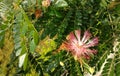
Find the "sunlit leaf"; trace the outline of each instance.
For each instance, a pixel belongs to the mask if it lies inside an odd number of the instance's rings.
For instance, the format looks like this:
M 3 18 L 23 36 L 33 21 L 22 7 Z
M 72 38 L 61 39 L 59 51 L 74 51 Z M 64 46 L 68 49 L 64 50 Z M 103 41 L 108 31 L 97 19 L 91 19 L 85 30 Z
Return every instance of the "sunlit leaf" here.
M 27 53 L 24 54 L 19 57 L 19 67 L 22 67 L 25 61 L 25 60 Z
M 56 47 L 57 46 L 55 40 L 54 42 L 54 37 L 53 39 L 49 39 L 51 38 L 47 36 L 45 39 L 41 40 L 37 47 L 36 51 L 37 49 L 37 52 L 41 53 L 39 54 L 43 56 L 41 57 L 45 57 L 46 54 L 51 51 L 55 49 Z
M 33 52 L 35 51 L 36 45 L 33 39 L 30 43 L 30 52 L 34 53 Z
M 67 2 L 64 0 L 57 0 L 55 4 L 55 6 L 60 7 L 64 7 L 68 6 Z

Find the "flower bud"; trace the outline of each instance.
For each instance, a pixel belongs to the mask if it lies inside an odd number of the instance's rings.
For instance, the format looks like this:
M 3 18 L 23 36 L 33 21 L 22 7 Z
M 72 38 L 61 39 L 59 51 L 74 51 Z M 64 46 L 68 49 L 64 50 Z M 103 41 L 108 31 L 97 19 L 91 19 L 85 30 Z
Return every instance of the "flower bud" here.
M 51 6 L 50 5 L 51 1 L 49 0 L 43 0 L 42 2 L 42 6 L 45 7 Z

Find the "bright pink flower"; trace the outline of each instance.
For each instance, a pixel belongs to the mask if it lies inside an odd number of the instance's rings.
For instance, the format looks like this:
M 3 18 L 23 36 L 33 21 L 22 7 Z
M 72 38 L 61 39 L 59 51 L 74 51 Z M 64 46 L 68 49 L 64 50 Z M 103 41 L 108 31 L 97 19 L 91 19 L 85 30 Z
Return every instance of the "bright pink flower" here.
M 91 55 L 96 54 L 96 50 L 92 49 L 89 48 L 92 47 L 93 47 L 97 45 L 98 43 L 98 37 L 96 37 L 92 39 L 90 39 L 91 37 L 91 33 L 89 31 L 85 31 L 84 35 L 83 36 L 82 38 L 81 35 L 81 31 L 79 30 L 75 30 L 75 32 L 71 32 L 67 37 L 66 39 L 68 40 L 64 41 L 61 47 L 61 49 L 64 49 L 72 53 L 72 55 L 78 59 L 83 58 L 90 59 Z

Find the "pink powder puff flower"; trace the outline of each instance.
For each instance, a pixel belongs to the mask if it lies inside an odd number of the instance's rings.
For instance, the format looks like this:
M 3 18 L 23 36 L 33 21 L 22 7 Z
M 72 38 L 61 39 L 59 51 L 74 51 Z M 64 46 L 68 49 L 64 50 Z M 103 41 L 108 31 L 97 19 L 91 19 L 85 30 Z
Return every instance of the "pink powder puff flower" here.
M 97 54 L 96 53 L 97 51 L 93 49 L 90 49 L 90 47 L 93 47 L 97 45 L 98 43 L 98 37 L 96 37 L 92 39 L 90 39 L 91 37 L 91 33 L 89 31 L 85 31 L 83 37 L 81 37 L 81 31 L 79 30 L 75 30 L 75 32 L 72 32 L 67 36 L 66 41 L 63 42 L 60 48 L 61 49 L 63 49 L 69 52 L 71 52 L 74 57 L 74 58 L 78 60 L 82 58 L 89 59 L 90 59 L 91 55 Z

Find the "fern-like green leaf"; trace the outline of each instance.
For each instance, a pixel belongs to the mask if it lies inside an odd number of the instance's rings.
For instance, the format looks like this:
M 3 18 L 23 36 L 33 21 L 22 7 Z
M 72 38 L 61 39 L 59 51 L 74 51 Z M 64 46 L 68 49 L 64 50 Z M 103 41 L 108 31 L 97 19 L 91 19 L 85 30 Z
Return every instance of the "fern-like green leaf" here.
M 16 56 L 18 56 L 22 55 L 26 53 L 27 54 L 24 59 L 24 63 L 23 61 L 24 64 L 21 64 L 21 62 L 18 63 L 22 65 L 20 66 L 23 66 L 24 70 L 26 70 L 28 61 L 29 52 L 32 53 L 34 52 L 38 43 L 38 34 L 36 30 L 31 22 L 28 18 L 28 17 L 25 13 L 25 12 L 22 7 L 17 7 L 19 8 L 15 10 L 16 12 L 15 18 L 16 17 L 13 30 L 14 34 L 14 38 L 15 48 Z M 20 59 L 19 60 L 20 62 Z

